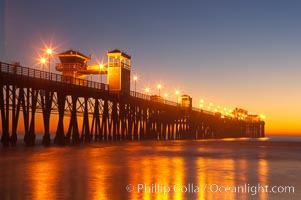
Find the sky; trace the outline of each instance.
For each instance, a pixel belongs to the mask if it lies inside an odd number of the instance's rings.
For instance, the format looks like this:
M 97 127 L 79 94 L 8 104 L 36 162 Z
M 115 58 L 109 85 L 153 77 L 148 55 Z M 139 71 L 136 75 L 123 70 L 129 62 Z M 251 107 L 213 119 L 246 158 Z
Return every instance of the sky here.
M 205 105 L 211 102 L 216 106 L 231 108 L 243 108 L 255 114 L 262 114 L 266 116 L 266 134 L 283 134 L 292 135 L 301 134 L 301 28 L 300 24 L 301 16 L 301 2 L 292 0 L 272 1 L 267 0 L 237 1 L 198 0 L 194 1 L 166 0 L 131 0 L 125 1 L 79 0 L 75 1 L 63 0 L 42 1 L 36 0 L 1 0 L 0 5 L 0 61 L 9 63 L 18 61 L 23 66 L 39 68 L 36 60 L 43 54 L 45 47 L 51 45 L 59 53 L 70 49 L 77 50 L 86 55 L 92 55 L 91 65 L 99 60 L 106 60 L 106 52 L 117 48 L 123 50 L 132 56 L 132 63 L 131 74 L 138 74 L 137 91 L 142 92 L 146 86 L 152 87 L 151 93 L 157 93 L 156 84 L 160 82 L 162 86 L 161 93 L 167 93 L 170 100 L 176 101 L 175 89 L 179 89 L 182 94 L 190 94 L 193 98 L 193 105 L 198 108 L 200 99 L 205 100 Z M 58 62 L 57 56 L 53 56 L 52 63 Z M 99 81 L 98 77 L 93 77 L 94 81 Z

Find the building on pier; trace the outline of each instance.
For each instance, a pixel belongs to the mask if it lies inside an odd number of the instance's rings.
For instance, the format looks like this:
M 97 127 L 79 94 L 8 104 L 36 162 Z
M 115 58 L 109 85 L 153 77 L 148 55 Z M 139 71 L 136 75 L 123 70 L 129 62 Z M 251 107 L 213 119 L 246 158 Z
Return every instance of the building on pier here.
M 109 86 L 109 92 L 114 93 L 130 94 L 130 78 L 131 60 L 131 56 L 118 49 L 107 52 L 108 61 L 107 65 L 101 63 L 94 65 L 88 65 L 88 61 L 92 58 L 87 56 L 77 51 L 71 50 L 58 54 L 61 63 L 56 65 L 56 70 L 62 72 L 64 82 L 69 83 L 77 84 L 78 83 L 84 83 L 75 79 L 87 80 L 87 75 L 101 75 L 101 84 L 102 82 L 102 74 L 108 75 L 107 82 Z
M 109 51 L 107 54 L 108 58 L 108 79 L 109 91 L 115 93 L 129 94 L 130 92 L 130 83 L 131 77 L 130 79 L 131 61 L 131 56 L 118 49 L 114 49 L 116 50 Z
M 232 113 L 233 118 L 235 118 L 239 120 L 245 120 L 248 116 L 248 111 L 244 109 L 239 108 L 235 108 L 232 112 L 231 115 Z
M 86 79 L 87 71 L 87 62 L 91 60 L 91 58 L 86 56 L 81 53 L 77 51 L 72 50 L 68 50 L 68 51 L 58 54 L 58 56 L 60 60 L 61 63 L 56 65 L 56 70 L 62 72 L 62 75 L 68 77 L 83 79 Z M 71 80 L 73 79 L 69 79 L 67 77 L 65 81 Z
M 151 95 L 150 98 L 150 100 L 155 102 L 164 103 L 164 98 L 160 96 L 156 95 Z
M 249 115 L 245 118 L 246 122 L 250 122 L 250 123 L 254 122 L 258 122 L 262 120 L 260 116 L 261 115 Z
M 186 95 L 181 95 L 180 100 L 180 107 L 184 108 L 188 108 L 191 109 L 192 107 L 192 97 L 188 95 L 184 94 Z

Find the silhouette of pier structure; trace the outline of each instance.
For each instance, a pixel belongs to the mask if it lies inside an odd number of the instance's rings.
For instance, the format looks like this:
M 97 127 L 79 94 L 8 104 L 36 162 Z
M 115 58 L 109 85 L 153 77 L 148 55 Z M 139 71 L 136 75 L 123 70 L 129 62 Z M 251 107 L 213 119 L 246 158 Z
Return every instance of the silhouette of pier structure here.
M 67 51 L 58 55 L 61 63 L 56 65 L 56 69 L 63 74 L 52 73 L 31 68 L 23 67 L 17 64 L 9 64 L 0 62 L 0 86 L 1 141 L 4 146 L 17 145 L 17 130 L 19 126 L 24 127 L 24 141 L 27 146 L 35 145 L 36 125 L 42 123 L 44 131 L 42 143 L 46 145 L 51 145 L 50 130 L 50 125 L 57 127 L 53 143 L 58 145 L 73 144 L 78 144 L 82 142 L 118 140 L 137 140 L 154 139 L 167 140 L 239 137 L 264 137 L 264 121 L 255 115 L 246 115 L 239 109 L 235 109 L 235 116 L 230 117 L 222 116 L 220 114 L 192 107 L 192 98 L 186 94 L 181 98 L 181 102 L 168 101 L 160 96 L 152 96 L 130 90 L 130 84 L 131 56 L 117 49 L 108 53 L 108 62 L 106 66 L 87 66 L 90 58 L 76 51 Z M 108 84 L 88 80 L 86 76 L 92 74 L 107 75 Z M 55 115 L 58 119 L 56 124 L 50 118 Z M 36 118 L 36 113 L 41 113 L 42 118 Z M 245 116 L 240 118 L 240 114 Z

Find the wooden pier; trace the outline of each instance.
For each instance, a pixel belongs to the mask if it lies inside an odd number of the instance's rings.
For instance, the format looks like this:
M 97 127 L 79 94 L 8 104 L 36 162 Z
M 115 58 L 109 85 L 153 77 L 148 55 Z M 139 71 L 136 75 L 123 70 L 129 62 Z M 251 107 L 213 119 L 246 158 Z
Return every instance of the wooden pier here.
M 47 72 L 12 64 L 0 63 L 0 86 L 1 134 L 1 141 L 4 146 L 16 145 L 17 139 L 17 131 L 20 115 L 23 115 L 23 120 L 25 132 L 24 141 L 27 146 L 35 145 L 36 123 L 43 123 L 44 130 L 43 145 L 50 145 L 50 121 L 52 115 L 58 115 L 58 121 L 55 136 L 53 143 L 60 145 L 71 144 L 78 144 L 82 142 L 118 140 L 138 140 L 153 139 L 168 140 L 214 138 L 241 137 L 264 137 L 264 121 L 249 121 L 230 118 L 222 118 L 214 113 L 200 109 L 181 107 L 178 103 L 165 100 L 161 102 L 151 101 L 151 96 L 131 91 L 127 94 L 109 92 L 109 85 Z M 42 119 L 34 117 L 38 111 L 43 115 Z M 66 115 L 70 117 L 69 124 L 64 124 Z M 82 124 L 78 124 L 78 116 L 83 117 Z M 64 126 L 68 126 L 68 132 L 64 131 Z

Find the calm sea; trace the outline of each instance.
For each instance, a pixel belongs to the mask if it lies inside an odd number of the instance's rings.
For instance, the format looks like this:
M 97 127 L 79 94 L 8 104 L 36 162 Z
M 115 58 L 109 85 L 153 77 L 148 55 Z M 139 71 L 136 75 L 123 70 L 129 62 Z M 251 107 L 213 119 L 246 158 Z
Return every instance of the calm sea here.
M 186 141 L 155 141 L 94 143 L 71 147 L 44 147 L 40 145 L 28 148 L 22 145 L 12 148 L 0 148 L 0 199 L 119 199 L 237 199 L 301 199 L 301 137 L 271 137 L 262 139 L 238 139 Z

